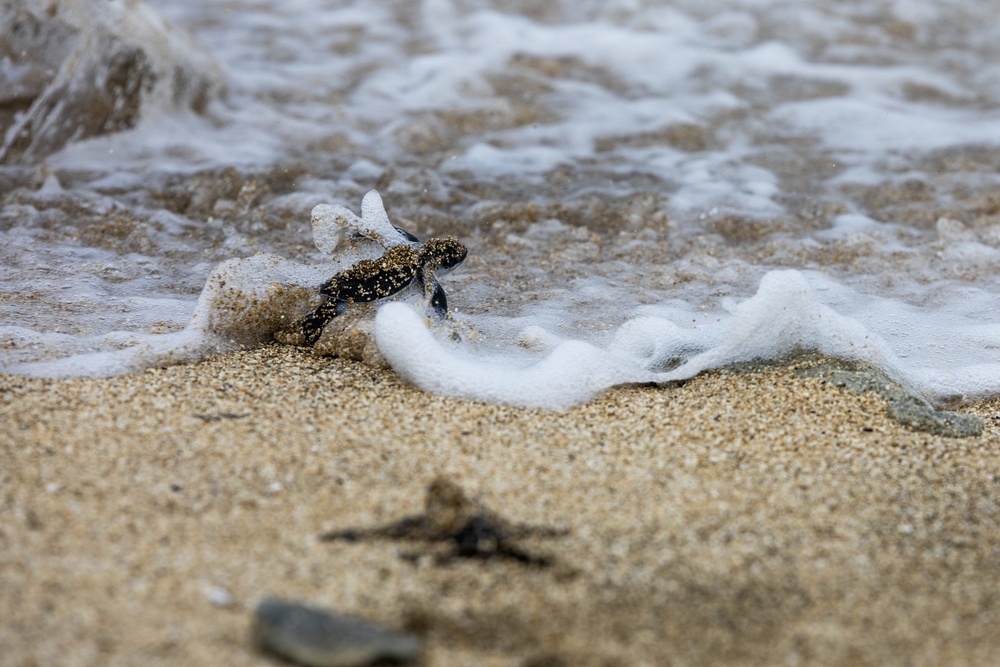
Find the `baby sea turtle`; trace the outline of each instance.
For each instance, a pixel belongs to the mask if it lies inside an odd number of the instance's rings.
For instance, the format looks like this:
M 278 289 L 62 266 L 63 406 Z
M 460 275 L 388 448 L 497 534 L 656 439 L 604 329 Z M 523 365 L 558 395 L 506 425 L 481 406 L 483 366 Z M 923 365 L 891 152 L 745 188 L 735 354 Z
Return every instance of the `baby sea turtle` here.
M 327 323 L 342 313 L 348 304 L 369 302 L 392 296 L 415 283 L 423 290 L 425 299 L 438 317 L 445 318 L 448 309 L 446 295 L 437 278 L 462 263 L 467 255 L 467 247 L 452 237 L 431 239 L 421 244 L 416 237 L 402 229 L 394 228 L 407 242 L 388 247 L 383 255 L 375 259 L 362 259 L 334 275 L 320 286 L 321 304 L 301 322 L 301 332 L 307 346 L 315 344 Z

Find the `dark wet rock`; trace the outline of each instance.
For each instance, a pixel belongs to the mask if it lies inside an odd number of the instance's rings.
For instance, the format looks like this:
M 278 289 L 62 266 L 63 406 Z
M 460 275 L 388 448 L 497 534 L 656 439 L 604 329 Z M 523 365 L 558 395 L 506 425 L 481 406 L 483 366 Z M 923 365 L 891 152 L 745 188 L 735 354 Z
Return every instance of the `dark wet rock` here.
M 518 542 L 529 537 L 557 537 L 566 533 L 552 528 L 511 523 L 467 496 L 460 486 L 445 478 L 437 478 L 428 486 L 424 514 L 406 517 L 384 526 L 373 528 L 351 528 L 322 535 L 320 539 L 327 541 L 356 541 L 386 539 L 446 544 L 449 549 L 442 560 L 446 561 L 454 558 L 507 559 L 528 565 L 546 566 L 553 563 L 552 556 L 531 554 Z
M 364 620 L 338 614 L 332 611 L 288 600 L 267 599 L 259 604 L 254 617 L 253 632 L 255 640 L 262 648 L 296 663 L 310 667 L 347 667 L 367 665 L 380 661 L 409 662 L 419 657 L 421 647 L 418 639 L 409 635 L 380 628 Z
M 54 0 L 44 3 L 31 0 L 10 0 L 0 4 L 0 138 L 0 163 L 23 159 L 37 159 L 62 148 L 68 142 L 135 127 L 146 106 L 182 108 L 202 113 L 212 97 L 220 94 L 224 84 L 220 69 L 207 53 L 195 45 L 146 6 L 133 3 L 111 3 L 104 0 Z

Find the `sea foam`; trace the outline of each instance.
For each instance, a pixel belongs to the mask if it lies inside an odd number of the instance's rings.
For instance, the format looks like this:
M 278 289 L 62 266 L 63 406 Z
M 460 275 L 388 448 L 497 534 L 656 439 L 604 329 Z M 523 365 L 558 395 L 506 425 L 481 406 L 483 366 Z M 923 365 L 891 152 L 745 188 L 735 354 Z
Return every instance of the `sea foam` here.
M 668 319 L 649 317 L 628 320 L 616 331 L 611 345 L 604 349 L 580 340 L 560 340 L 544 357 L 527 365 L 499 355 L 479 356 L 433 338 L 419 315 L 405 304 L 386 304 L 377 314 L 375 330 L 378 345 L 396 373 L 428 392 L 526 407 L 562 409 L 586 400 L 611 386 L 633 383 L 663 383 L 688 379 L 707 370 L 745 361 L 780 359 L 800 350 L 813 350 L 829 356 L 873 363 L 898 380 L 909 381 L 886 343 L 859 323 L 816 301 L 805 277 L 799 271 L 787 270 L 767 273 L 754 296 L 732 307 L 728 317 L 700 330 L 684 329 Z

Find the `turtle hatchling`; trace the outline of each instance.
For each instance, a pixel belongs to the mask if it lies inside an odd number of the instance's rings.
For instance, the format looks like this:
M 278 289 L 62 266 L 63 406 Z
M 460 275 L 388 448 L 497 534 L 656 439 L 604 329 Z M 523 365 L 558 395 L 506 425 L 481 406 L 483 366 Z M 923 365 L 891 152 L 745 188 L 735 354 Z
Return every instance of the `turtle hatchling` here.
M 447 297 L 437 278 L 463 263 L 467 255 L 467 247 L 451 236 L 444 238 L 434 238 L 422 243 L 412 234 L 390 225 L 377 192 L 370 191 L 361 205 L 363 217 L 359 219 L 341 207 L 337 207 L 338 224 L 353 227 L 357 235 L 373 239 L 386 248 L 382 256 L 372 259 L 362 259 L 335 274 L 320 286 L 321 301 L 314 311 L 303 319 L 299 327 L 306 345 L 313 345 L 320 337 L 325 326 L 344 311 L 350 303 L 365 303 L 394 296 L 413 284 L 420 288 L 429 307 L 436 316 L 443 319 L 448 313 Z M 353 220 L 342 220 L 348 214 Z

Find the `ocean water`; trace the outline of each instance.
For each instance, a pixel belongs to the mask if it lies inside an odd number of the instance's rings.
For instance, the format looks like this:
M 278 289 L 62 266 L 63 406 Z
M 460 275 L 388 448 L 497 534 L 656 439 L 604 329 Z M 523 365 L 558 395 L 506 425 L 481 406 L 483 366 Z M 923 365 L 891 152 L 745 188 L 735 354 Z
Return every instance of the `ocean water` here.
M 318 350 L 387 364 L 425 390 L 485 400 L 559 409 L 615 384 L 680 379 L 733 361 L 781 357 L 801 348 L 870 361 L 938 405 L 1000 395 L 1000 9 L 990 0 L 739 1 L 319 0 L 163 0 L 152 2 L 61 0 L 49 50 L 11 49 L 18 32 L 0 23 L 0 89 L 23 91 L 2 100 L 44 99 L 8 118 L 0 176 L 0 370 L 55 377 L 125 373 L 277 338 L 293 344 L 290 326 L 316 305 L 316 287 L 330 275 L 381 248 L 310 214 L 321 203 L 360 213 L 364 194 L 378 189 L 391 223 L 423 238 L 454 235 L 470 249 L 465 264 L 441 279 L 453 314 L 443 323 L 429 318 L 418 289 L 396 300 L 349 307 Z M 147 78 L 125 80 L 116 93 L 136 102 L 105 111 L 85 94 L 98 81 L 85 64 L 109 55 L 100 49 L 131 40 L 148 50 Z M 96 113 L 110 113 L 115 132 L 87 131 Z M 38 140 L 28 145 L 15 134 L 29 125 Z M 66 45 L 66 61 L 52 61 L 53 43 Z

